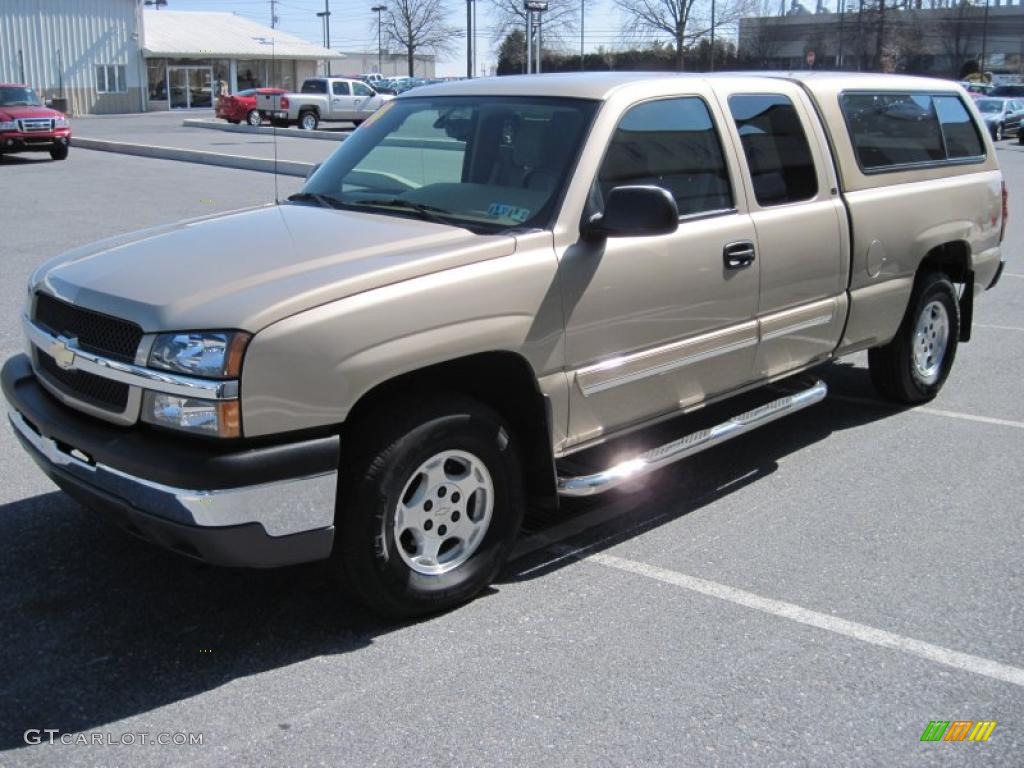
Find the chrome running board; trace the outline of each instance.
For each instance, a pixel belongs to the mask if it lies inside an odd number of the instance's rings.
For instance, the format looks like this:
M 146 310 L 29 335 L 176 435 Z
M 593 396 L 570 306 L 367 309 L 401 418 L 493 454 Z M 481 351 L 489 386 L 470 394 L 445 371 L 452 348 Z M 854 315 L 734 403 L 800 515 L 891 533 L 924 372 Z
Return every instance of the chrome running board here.
M 653 449 L 594 474 L 558 478 L 558 495 L 566 497 L 579 497 L 599 494 L 715 446 L 819 402 L 827 396 L 828 386 L 818 378 L 811 386 L 793 394 L 789 394 L 709 428 L 698 431 Z

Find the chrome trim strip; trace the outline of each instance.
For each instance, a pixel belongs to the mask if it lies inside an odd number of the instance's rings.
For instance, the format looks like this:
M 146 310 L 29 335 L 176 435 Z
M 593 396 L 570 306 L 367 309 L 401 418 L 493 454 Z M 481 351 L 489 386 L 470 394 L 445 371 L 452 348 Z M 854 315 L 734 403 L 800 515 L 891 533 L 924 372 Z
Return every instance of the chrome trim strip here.
M 793 394 L 787 395 L 707 429 L 696 432 L 655 448 L 600 472 L 588 475 L 571 477 L 559 477 L 557 487 L 559 496 L 576 497 L 593 495 L 604 492 L 700 452 L 821 401 L 827 394 L 827 385 L 819 379 L 814 381 L 808 388 Z
M 53 355 L 50 350 L 55 348 L 74 353 L 67 367 L 136 387 L 178 396 L 217 400 L 229 400 L 238 398 L 239 385 L 237 380 L 207 380 L 148 368 L 107 358 L 81 349 L 73 339 L 51 335 L 31 321 L 26 315 L 22 317 L 24 330 L 30 342 L 46 353 Z
M 774 330 L 762 335 L 761 340 L 764 341 L 770 340 L 814 327 L 831 323 L 835 314 L 831 312 L 827 315 L 822 315 L 781 328 Z
M 144 512 L 173 522 L 203 527 L 222 527 L 257 522 L 272 536 L 282 536 L 331 526 L 334 522 L 337 471 L 280 481 L 222 490 L 197 490 L 176 488 L 134 476 L 106 465 L 83 460 L 84 453 L 73 447 L 66 453 L 56 442 L 37 433 L 18 411 L 10 410 L 9 420 L 18 437 L 24 442 L 34 460 L 45 469 L 47 464 L 54 465 L 77 479 L 119 499 Z
M 576 381 L 585 397 L 645 378 L 661 374 L 749 347 L 758 345 L 757 322 L 751 321 L 740 326 L 675 342 L 628 356 L 613 359 L 580 369 L 576 373 Z M 711 342 L 718 338 L 727 338 L 749 332 L 749 337 L 729 342 L 698 352 L 688 354 L 640 369 L 605 379 L 589 382 L 595 375 L 616 370 L 648 359 L 679 352 Z

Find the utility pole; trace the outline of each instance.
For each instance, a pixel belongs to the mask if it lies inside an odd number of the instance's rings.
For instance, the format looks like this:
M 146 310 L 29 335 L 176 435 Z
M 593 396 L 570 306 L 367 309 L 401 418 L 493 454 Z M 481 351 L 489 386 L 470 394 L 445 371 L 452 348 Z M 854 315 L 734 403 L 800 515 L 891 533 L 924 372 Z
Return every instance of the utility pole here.
M 985 63 L 987 56 L 987 32 L 989 9 L 989 0 L 985 0 L 982 31 L 981 52 L 979 64 L 980 73 L 984 83 Z
M 388 8 L 386 5 L 377 5 L 372 7 L 372 11 L 377 13 L 378 17 L 378 73 L 382 74 L 382 20 L 381 13 Z
M 467 78 L 473 78 L 474 74 L 473 69 L 473 0 L 466 0 L 466 9 L 467 19 L 466 23 L 467 31 Z
M 837 0 L 839 18 L 838 39 L 838 51 L 836 61 L 836 69 L 842 71 L 843 45 L 844 17 L 845 12 L 846 0 Z
M 585 38 L 584 34 L 585 22 L 585 4 L 584 0 L 581 0 L 580 4 L 581 8 L 580 49 L 580 70 L 585 72 Z
M 879 4 L 879 24 L 876 43 L 877 68 L 879 72 L 884 71 L 884 65 L 885 19 L 885 0 L 878 0 Z
M 715 68 L 715 38 L 716 16 L 716 4 L 715 0 L 711 0 L 711 8 L 710 53 L 709 70 L 713 72 Z
M 534 21 L 534 11 L 527 9 L 526 41 L 527 51 L 527 74 L 533 74 L 533 43 Z
M 325 25 L 326 47 L 329 51 L 331 48 L 330 19 L 331 12 L 329 6 L 329 0 L 325 0 Z M 332 74 L 332 59 L 328 58 L 327 63 L 327 70 L 329 78 Z
M 277 0 L 270 0 L 271 14 L 271 27 L 273 30 L 276 26 L 278 19 L 276 12 L 276 6 Z

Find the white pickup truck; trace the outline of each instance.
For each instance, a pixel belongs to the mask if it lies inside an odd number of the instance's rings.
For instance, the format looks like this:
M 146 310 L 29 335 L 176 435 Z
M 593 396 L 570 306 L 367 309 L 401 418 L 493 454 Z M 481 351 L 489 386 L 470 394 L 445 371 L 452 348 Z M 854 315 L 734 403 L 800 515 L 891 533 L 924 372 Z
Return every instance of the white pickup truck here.
M 287 103 L 286 115 L 277 118 L 289 125 L 294 124 L 305 130 L 315 130 L 321 121 L 349 121 L 358 126 L 393 96 L 379 94 L 365 82 L 348 78 L 318 77 L 305 80 L 299 93 L 286 95 L 281 101 L 282 108 Z

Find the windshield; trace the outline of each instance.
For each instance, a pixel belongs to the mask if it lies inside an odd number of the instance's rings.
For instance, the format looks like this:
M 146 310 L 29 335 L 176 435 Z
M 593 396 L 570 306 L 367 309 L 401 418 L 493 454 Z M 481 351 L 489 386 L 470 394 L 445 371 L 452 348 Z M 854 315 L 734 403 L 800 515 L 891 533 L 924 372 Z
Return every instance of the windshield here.
M 548 228 L 597 107 L 597 102 L 573 99 L 526 97 L 422 97 L 391 100 L 347 139 L 305 185 L 299 198 L 343 207 L 351 206 L 391 215 L 417 215 L 462 226 L 475 231 L 493 232 L 511 228 Z
M 0 87 L 0 106 L 42 106 L 38 97 L 32 89 L 27 87 Z
M 1000 113 L 1003 109 L 1003 101 L 996 99 L 977 99 L 976 104 L 980 112 L 987 113 Z

